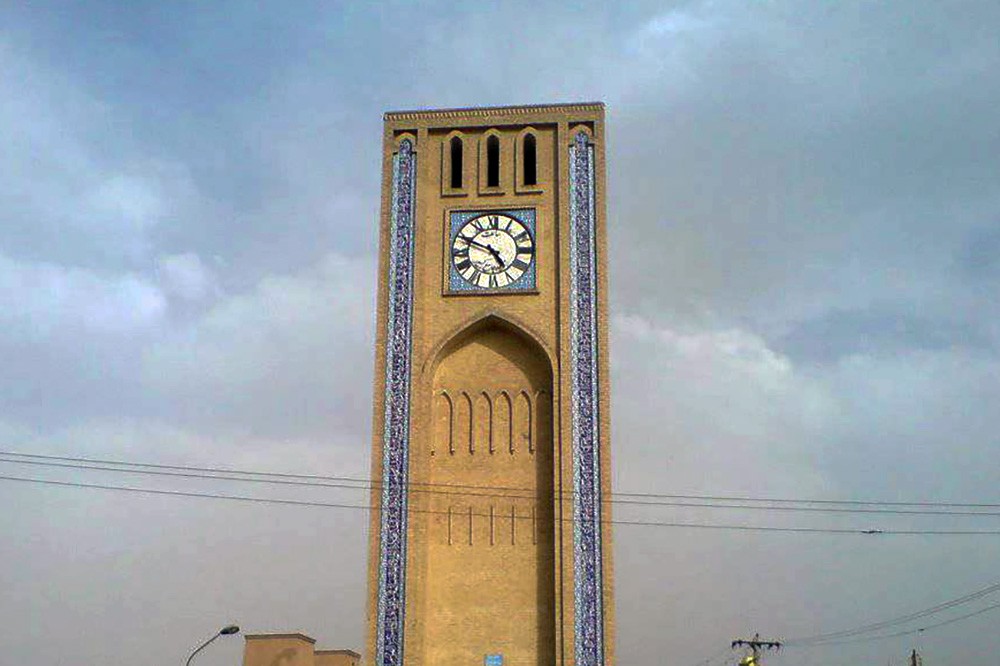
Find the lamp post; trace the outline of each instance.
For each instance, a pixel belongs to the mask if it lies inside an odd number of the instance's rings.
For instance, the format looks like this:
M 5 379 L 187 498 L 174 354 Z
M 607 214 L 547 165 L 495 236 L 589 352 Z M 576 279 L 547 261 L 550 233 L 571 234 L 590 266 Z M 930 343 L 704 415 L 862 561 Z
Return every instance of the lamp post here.
M 188 658 L 185 666 L 190 666 L 191 662 L 195 655 L 211 643 L 220 636 L 236 634 L 240 631 L 239 627 L 235 625 L 229 625 L 224 627 L 214 635 L 194 650 Z

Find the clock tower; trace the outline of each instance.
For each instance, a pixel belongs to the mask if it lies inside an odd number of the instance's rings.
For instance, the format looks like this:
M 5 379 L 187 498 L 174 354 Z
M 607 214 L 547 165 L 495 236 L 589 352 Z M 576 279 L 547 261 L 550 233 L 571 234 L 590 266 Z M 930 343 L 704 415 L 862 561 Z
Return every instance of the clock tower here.
M 603 104 L 575 104 L 390 112 L 385 115 L 372 472 L 372 517 L 370 534 L 368 663 L 380 666 L 597 666 L 614 664 L 613 584 L 611 558 L 609 417 Z

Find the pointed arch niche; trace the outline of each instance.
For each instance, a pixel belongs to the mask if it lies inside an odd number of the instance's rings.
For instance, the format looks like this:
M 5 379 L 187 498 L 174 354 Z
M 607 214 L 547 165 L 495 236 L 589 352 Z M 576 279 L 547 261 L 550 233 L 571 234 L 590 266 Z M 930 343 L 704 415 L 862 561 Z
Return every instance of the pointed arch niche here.
M 411 454 L 411 482 L 429 492 L 414 492 L 411 517 L 427 531 L 427 551 L 421 555 L 423 576 L 410 579 L 422 606 L 422 623 L 408 649 L 420 651 L 423 664 L 479 663 L 494 647 L 480 643 L 484 636 L 502 637 L 511 663 L 538 665 L 555 664 L 555 584 L 554 569 L 552 367 L 549 356 L 530 334 L 504 319 L 490 315 L 463 329 L 442 345 L 433 364 L 427 365 L 421 389 L 429 392 L 426 439 Z M 450 616 L 454 608 L 466 609 L 461 619 Z
M 442 196 L 464 196 L 468 194 L 469 168 L 467 154 L 471 152 L 466 145 L 468 138 L 462 132 L 455 130 L 444 136 L 441 142 L 441 190 Z

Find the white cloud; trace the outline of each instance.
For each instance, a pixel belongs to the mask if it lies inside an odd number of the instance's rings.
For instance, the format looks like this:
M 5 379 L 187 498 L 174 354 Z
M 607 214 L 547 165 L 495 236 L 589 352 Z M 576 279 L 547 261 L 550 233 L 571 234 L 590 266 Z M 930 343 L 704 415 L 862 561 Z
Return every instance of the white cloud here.
M 195 205 L 204 205 L 186 166 L 160 156 L 161 151 L 133 146 L 133 123 L 121 109 L 75 80 L 3 40 L 0 34 L 0 120 L 3 148 L 0 152 L 0 202 L 4 203 L 0 219 L 0 242 L 8 256 L 40 258 L 84 265 L 110 264 L 133 267 L 147 261 L 154 245 L 149 232 Z
M 659 325 L 637 315 L 617 315 L 613 320 L 614 443 L 619 454 L 617 475 L 626 488 L 665 487 L 701 492 L 717 492 L 724 489 L 760 495 L 759 476 L 767 471 L 772 492 L 798 496 L 819 494 L 827 484 L 816 467 L 813 434 L 824 427 L 836 403 L 824 387 L 797 371 L 789 359 L 769 348 L 761 337 L 741 329 L 680 331 Z
M 990 354 L 958 347 L 900 353 L 894 349 L 846 356 L 831 365 L 796 365 L 791 359 L 770 347 L 762 337 L 744 329 L 674 329 L 630 313 L 613 318 L 614 441 L 617 453 L 616 474 L 624 487 L 667 487 L 695 492 L 742 491 L 749 495 L 784 495 L 794 497 L 849 497 L 871 499 L 921 498 L 954 501 L 988 496 L 1000 481 L 1000 453 L 994 445 L 996 358 Z M 920 478 L 919 490 L 910 484 Z
M 8 327 L 24 331 L 28 337 L 44 337 L 61 330 L 119 334 L 152 326 L 162 320 L 167 310 L 166 298 L 159 288 L 143 277 L 133 273 L 109 274 L 48 263 L 18 262 L 0 254 L 0 319 Z
M 162 256 L 157 259 L 157 270 L 165 291 L 171 295 L 186 301 L 199 301 L 208 296 L 218 292 L 218 286 L 213 272 L 203 263 L 198 255 L 192 252 Z
M 142 371 L 146 385 L 157 394 L 166 395 L 181 417 L 197 418 L 210 428 L 238 422 L 271 433 L 284 432 L 329 433 L 340 424 L 355 428 L 369 419 L 357 419 L 358 412 L 369 410 L 372 331 L 371 311 L 374 269 L 369 261 L 329 255 L 319 263 L 294 275 L 265 277 L 252 291 L 221 300 L 200 317 L 169 332 L 144 352 Z
M 706 18 L 682 10 L 673 10 L 654 17 L 639 29 L 641 35 L 669 38 L 681 33 L 691 32 L 711 25 Z

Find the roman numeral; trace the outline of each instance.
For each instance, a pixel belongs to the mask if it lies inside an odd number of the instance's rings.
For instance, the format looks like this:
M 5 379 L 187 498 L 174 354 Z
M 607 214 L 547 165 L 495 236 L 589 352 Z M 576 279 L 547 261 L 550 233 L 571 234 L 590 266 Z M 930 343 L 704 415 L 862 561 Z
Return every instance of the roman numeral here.
M 491 215 L 487 217 L 487 221 L 488 227 L 495 229 L 499 227 L 499 218 L 495 215 Z
M 528 269 L 529 263 L 526 262 L 519 258 L 516 258 L 511 265 L 512 268 L 518 269 L 522 272 Z
M 460 257 L 467 257 L 469 253 L 469 246 L 463 247 L 457 247 L 452 249 L 452 255 L 457 258 Z
M 471 266 L 471 262 L 470 262 L 467 257 L 462 259 L 455 264 L 456 270 L 461 273 Z

